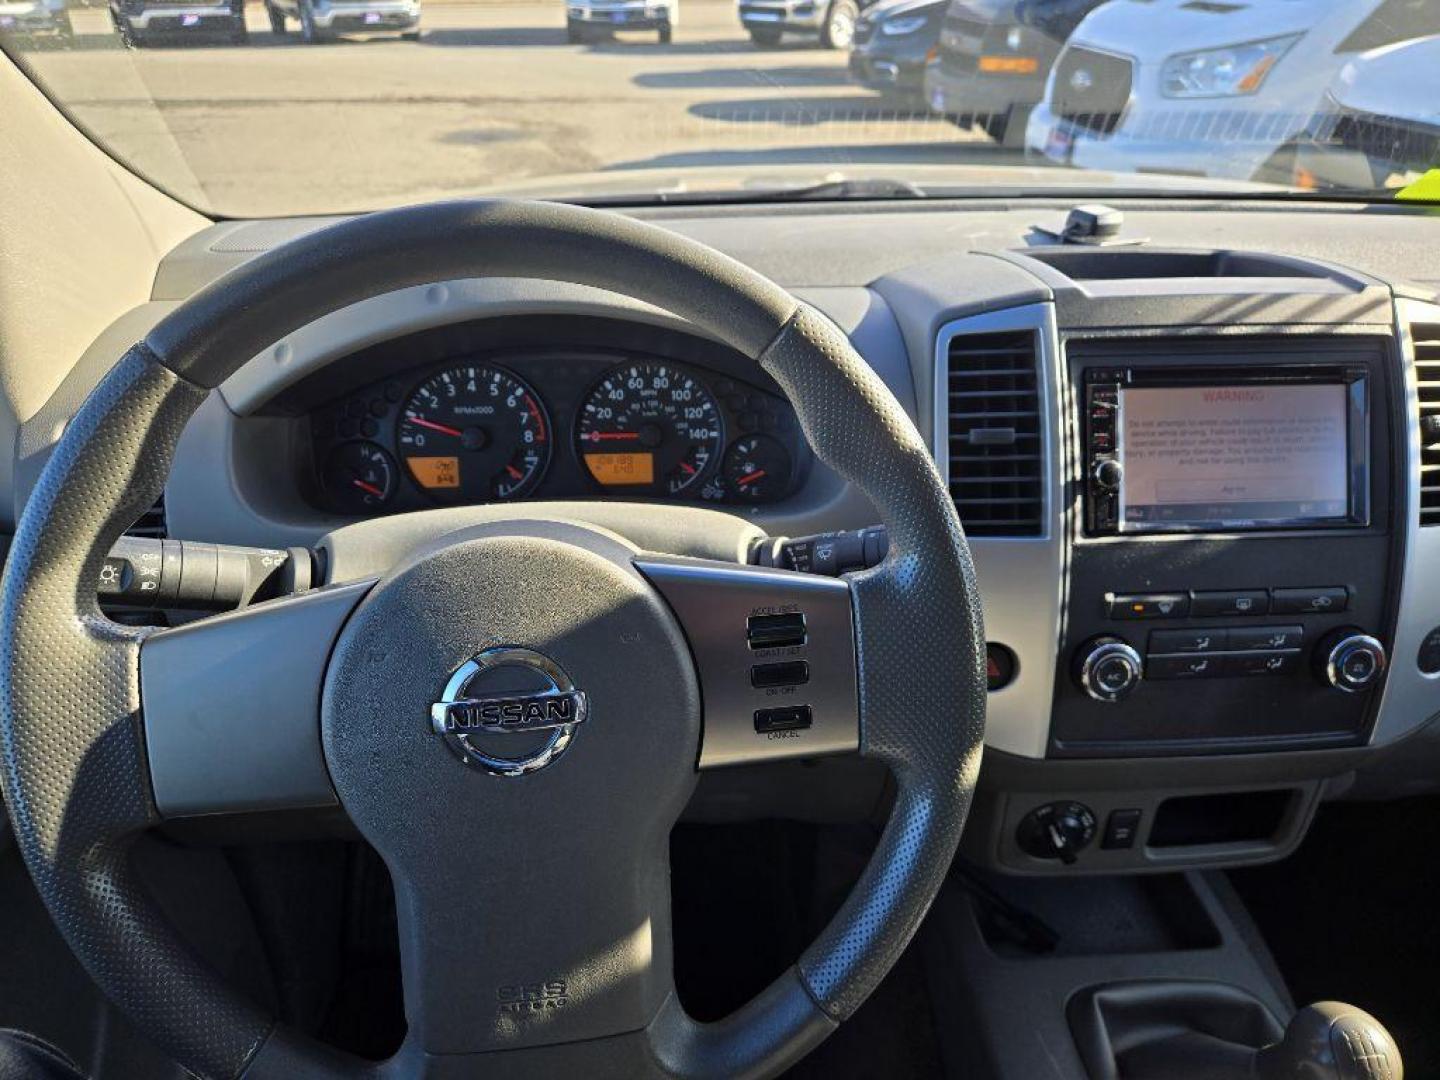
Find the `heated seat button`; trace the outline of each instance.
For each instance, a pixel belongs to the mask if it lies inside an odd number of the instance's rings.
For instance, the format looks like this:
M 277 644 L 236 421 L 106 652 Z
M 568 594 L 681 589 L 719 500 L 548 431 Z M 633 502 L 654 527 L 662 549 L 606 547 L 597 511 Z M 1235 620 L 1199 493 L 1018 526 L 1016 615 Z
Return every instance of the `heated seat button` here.
M 1176 656 L 1149 656 L 1146 662 L 1146 677 L 1153 680 L 1196 679 L 1218 677 L 1221 673 L 1223 657 L 1204 655 L 1178 655 Z
M 754 714 L 754 728 L 757 734 L 764 734 L 809 729 L 812 725 L 812 714 L 810 706 L 805 705 L 756 710 Z
M 1348 590 L 1342 586 L 1333 587 L 1281 588 L 1274 589 L 1272 611 L 1276 614 L 1326 614 L 1344 612 L 1348 605 Z
M 1301 656 L 1299 652 L 1257 652 L 1233 654 L 1228 657 L 1225 672 L 1226 676 L 1264 676 L 1287 675 L 1299 669 Z
M 1224 651 L 1227 647 L 1230 631 L 1222 629 L 1168 630 L 1151 631 L 1149 638 L 1149 654 L 1160 654 L 1202 653 Z
M 794 612 L 790 613 L 749 616 L 747 622 L 747 641 L 751 649 L 760 649 L 804 645 L 806 641 L 806 625 L 803 613 Z
M 1264 615 L 1270 610 L 1270 595 L 1263 589 L 1194 592 L 1191 613 L 1193 617 L 1216 617 Z
M 750 679 L 753 687 L 763 689 L 798 686 L 807 683 L 809 678 L 808 662 L 803 661 L 792 661 L 758 665 L 750 667 Z
M 1111 812 L 1107 820 L 1101 843 L 1101 849 L 1126 849 L 1134 847 L 1142 814 L 1141 809 L 1118 809 Z
M 1236 652 L 1286 650 L 1299 649 L 1302 645 L 1304 636 L 1303 627 L 1296 625 L 1288 626 L 1269 626 L 1249 628 L 1235 628 L 1230 631 L 1230 649 Z

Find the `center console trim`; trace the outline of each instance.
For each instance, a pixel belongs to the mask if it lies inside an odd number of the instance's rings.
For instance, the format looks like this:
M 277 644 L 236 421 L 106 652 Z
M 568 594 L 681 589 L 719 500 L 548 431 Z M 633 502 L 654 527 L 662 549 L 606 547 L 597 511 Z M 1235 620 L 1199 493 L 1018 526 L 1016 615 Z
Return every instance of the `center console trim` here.
M 1017 658 L 1015 677 L 1008 685 L 988 695 L 986 746 L 1033 759 L 1045 758 L 1048 743 L 1066 571 L 1066 550 L 1062 478 L 1066 455 L 1060 436 L 1064 389 L 1062 357 L 1054 304 L 1041 301 L 945 322 L 938 330 L 934 350 L 932 451 L 943 482 L 949 486 L 948 360 L 951 342 L 961 336 L 1029 330 L 1035 335 L 1041 454 L 1045 462 L 1042 490 L 1044 528 L 1040 536 L 1007 538 L 979 537 L 969 540 L 980 582 L 987 639 L 1005 645 Z

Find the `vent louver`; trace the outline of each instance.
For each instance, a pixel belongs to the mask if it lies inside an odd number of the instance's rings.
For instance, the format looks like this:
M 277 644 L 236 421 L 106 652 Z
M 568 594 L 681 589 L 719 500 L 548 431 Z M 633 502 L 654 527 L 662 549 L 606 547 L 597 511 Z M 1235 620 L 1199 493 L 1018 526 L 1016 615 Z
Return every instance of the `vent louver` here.
M 1044 470 L 1035 331 L 1021 331 L 960 335 L 951 339 L 947 360 L 949 487 L 966 534 L 977 537 L 1032 537 L 1044 532 L 1043 478 Z
M 147 511 L 126 531 L 126 535 L 137 537 L 158 538 L 164 538 L 168 536 L 163 493 L 151 508 Z
M 1411 328 L 1415 360 L 1421 451 L 1420 504 L 1419 513 L 1421 526 L 1440 526 L 1440 324 L 1413 324 Z

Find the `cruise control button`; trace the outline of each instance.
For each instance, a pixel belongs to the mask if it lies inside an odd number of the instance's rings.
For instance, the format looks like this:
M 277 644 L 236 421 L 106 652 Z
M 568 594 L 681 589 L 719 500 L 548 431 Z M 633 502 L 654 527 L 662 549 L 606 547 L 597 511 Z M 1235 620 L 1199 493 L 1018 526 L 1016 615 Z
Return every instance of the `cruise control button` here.
M 804 645 L 807 639 L 804 613 L 793 612 L 788 613 L 750 616 L 747 621 L 747 642 L 751 649 L 773 648 Z
M 1348 590 L 1342 586 L 1337 587 L 1279 588 L 1273 590 L 1272 611 L 1277 614 L 1290 614 L 1301 613 L 1324 614 L 1344 612 L 1348 605 Z
M 754 714 L 754 729 L 756 733 L 762 734 L 809 729 L 812 725 L 812 715 L 810 706 L 803 705 L 778 708 L 757 710 Z
M 1199 653 L 1223 651 L 1227 648 L 1231 631 L 1222 628 L 1218 629 L 1176 630 L 1156 630 L 1149 634 L 1149 654 L 1162 654 Z
M 1191 614 L 1196 617 L 1218 617 L 1263 615 L 1269 611 L 1269 593 L 1263 589 L 1208 591 L 1194 593 Z
M 1144 619 L 1185 617 L 1190 611 L 1190 599 L 1187 593 L 1165 593 L 1161 594 L 1138 594 L 1110 595 L 1109 600 L 1109 616 L 1116 619 Z
M 1150 656 L 1146 662 L 1146 677 L 1153 680 L 1192 679 L 1218 677 L 1222 671 L 1223 658 L 1218 656 L 1200 656 Z
M 1259 651 L 1290 650 L 1302 648 L 1304 634 L 1303 627 L 1296 625 L 1289 626 L 1276 626 L 1237 628 L 1231 629 L 1229 633 L 1229 648 L 1233 651 Z
M 809 669 L 807 661 L 789 661 L 758 665 L 750 667 L 750 677 L 752 686 L 761 689 L 798 686 L 809 682 Z
M 1225 674 L 1229 676 L 1252 676 L 1287 675 L 1298 669 L 1300 665 L 1301 654 L 1297 652 L 1257 652 L 1245 654 L 1233 654 L 1227 658 Z

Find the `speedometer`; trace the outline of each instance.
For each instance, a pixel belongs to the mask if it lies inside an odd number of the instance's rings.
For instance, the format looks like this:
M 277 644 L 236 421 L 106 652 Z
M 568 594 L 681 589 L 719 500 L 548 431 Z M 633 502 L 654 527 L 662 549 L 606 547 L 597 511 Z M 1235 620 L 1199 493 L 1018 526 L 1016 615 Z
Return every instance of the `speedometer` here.
M 721 416 L 712 395 L 698 380 L 675 366 L 651 362 L 621 365 L 606 374 L 584 402 L 577 427 L 577 439 L 580 456 L 593 480 L 606 487 L 638 489 L 674 495 L 697 486 L 719 456 L 723 438 Z
M 399 452 L 407 474 L 423 491 L 444 502 L 474 502 L 522 497 L 536 486 L 549 460 L 550 426 L 536 394 L 521 380 L 507 371 L 483 365 L 463 365 L 439 372 L 422 383 L 405 403 L 398 429 Z

